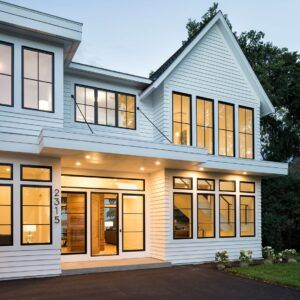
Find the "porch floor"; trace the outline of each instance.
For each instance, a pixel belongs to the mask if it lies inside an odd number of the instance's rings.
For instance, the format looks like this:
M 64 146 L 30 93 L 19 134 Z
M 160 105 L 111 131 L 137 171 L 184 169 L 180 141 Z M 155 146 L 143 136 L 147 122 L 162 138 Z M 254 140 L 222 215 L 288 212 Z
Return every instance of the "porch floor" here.
M 91 261 L 77 262 L 67 262 L 61 263 L 62 275 L 73 275 L 94 273 L 103 272 L 124 271 L 131 270 L 150 269 L 163 268 L 172 266 L 172 264 L 166 261 L 161 260 L 149 257 L 145 258 L 124 259 L 116 260 Z

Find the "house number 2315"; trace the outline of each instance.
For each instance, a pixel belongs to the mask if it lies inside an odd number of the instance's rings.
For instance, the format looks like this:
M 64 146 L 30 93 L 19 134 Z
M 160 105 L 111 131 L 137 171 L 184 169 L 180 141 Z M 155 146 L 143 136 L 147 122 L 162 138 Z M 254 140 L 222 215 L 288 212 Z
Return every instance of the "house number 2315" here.
M 55 189 L 54 192 L 54 211 L 55 209 L 54 222 L 57 224 L 61 223 L 60 222 L 59 205 L 60 207 L 60 191 L 59 189 Z

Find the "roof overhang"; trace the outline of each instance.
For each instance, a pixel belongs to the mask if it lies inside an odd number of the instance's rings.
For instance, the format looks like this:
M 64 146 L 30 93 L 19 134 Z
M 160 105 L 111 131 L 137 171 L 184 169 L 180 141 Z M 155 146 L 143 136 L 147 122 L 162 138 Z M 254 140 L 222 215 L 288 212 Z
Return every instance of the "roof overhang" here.
M 0 1 L 0 29 L 11 32 L 28 36 L 34 38 L 52 42 L 63 45 L 64 49 L 64 59 L 67 64 L 73 57 L 81 41 L 82 31 L 82 23 L 77 22 L 63 18 L 44 13 L 34 10 L 8 3 Z

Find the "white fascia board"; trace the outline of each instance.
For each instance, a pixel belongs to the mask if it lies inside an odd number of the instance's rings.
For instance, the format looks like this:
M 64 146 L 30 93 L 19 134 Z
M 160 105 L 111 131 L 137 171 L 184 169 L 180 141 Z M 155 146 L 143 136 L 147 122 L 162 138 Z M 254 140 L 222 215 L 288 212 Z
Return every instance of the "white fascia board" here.
M 99 152 L 137 156 L 177 160 L 190 161 L 197 163 L 202 163 L 206 161 L 207 157 L 207 150 L 193 147 L 170 144 L 161 144 L 144 141 L 138 141 L 127 139 L 118 139 L 97 134 L 77 134 L 64 131 L 45 129 L 41 131 L 39 138 L 40 153 L 42 153 L 44 149 L 56 149 L 73 150 L 95 152 Z
M 140 84 L 144 85 L 148 85 L 152 83 L 150 79 L 143 77 L 135 75 L 120 72 L 102 68 L 94 66 L 87 65 L 75 62 L 71 62 L 66 68 L 65 70 L 70 72 L 75 71 L 90 74 L 98 75 L 116 79 Z

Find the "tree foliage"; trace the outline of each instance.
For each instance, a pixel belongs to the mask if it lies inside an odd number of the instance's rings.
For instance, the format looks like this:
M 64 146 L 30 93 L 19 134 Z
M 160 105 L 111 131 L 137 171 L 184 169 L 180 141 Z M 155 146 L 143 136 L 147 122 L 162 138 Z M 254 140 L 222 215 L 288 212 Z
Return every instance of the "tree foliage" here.
M 296 52 L 291 52 L 286 48 L 280 48 L 265 40 L 265 34 L 260 31 L 251 30 L 240 34 L 233 32 L 240 46 L 275 108 L 275 113 L 264 117 L 261 121 L 261 131 L 262 155 L 264 159 L 281 162 L 296 162 L 300 154 L 300 55 Z M 278 249 L 289 247 L 300 248 L 300 174 L 296 172 L 292 172 L 287 176 L 262 180 L 262 223 L 263 245 L 268 244 Z M 218 3 L 214 3 L 202 17 L 200 21 L 189 19 L 186 27 L 189 41 L 218 13 Z M 232 31 L 232 26 L 226 14 L 225 18 Z

